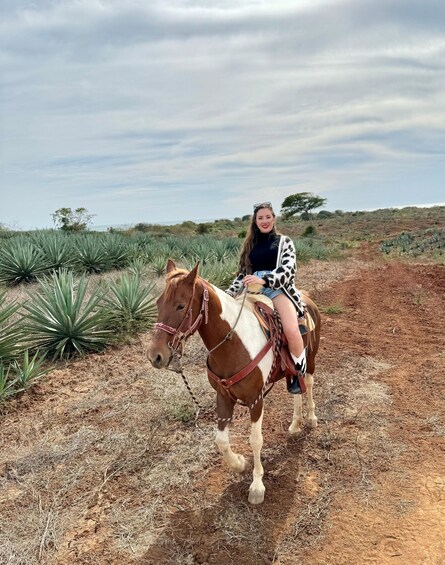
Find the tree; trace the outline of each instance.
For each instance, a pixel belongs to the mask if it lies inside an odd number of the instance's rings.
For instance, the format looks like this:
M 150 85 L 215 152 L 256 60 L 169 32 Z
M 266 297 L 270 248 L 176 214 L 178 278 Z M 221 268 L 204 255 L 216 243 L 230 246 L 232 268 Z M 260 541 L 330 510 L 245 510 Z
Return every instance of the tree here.
M 284 218 L 288 218 L 293 216 L 298 213 L 306 213 L 310 216 L 310 211 L 322 206 L 323 206 L 327 200 L 308 192 L 303 192 L 287 196 L 281 206 L 281 213 Z
M 83 207 L 78 208 L 74 210 L 65 207 L 57 210 L 51 215 L 54 223 L 57 228 L 67 232 L 77 232 L 84 231 L 90 223 L 95 214 L 89 214 L 87 209 Z
M 196 228 L 196 232 L 201 235 L 208 234 L 212 229 L 212 224 L 210 223 L 199 223 Z

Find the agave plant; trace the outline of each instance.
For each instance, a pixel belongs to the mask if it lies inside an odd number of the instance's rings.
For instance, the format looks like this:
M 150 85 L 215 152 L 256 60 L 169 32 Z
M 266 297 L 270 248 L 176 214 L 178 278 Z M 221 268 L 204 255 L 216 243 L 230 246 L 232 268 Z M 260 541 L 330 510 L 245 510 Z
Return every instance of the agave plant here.
M 305 263 L 309 261 L 311 257 L 311 251 L 310 246 L 308 242 L 300 239 L 296 239 L 298 240 L 294 240 L 297 262 Z
M 53 369 L 50 368 L 44 369 L 43 365 L 45 361 L 45 355 L 41 356 L 39 352 L 37 352 L 30 358 L 28 349 L 24 353 L 22 362 L 20 363 L 16 360 L 11 366 L 11 367 L 15 374 L 14 383 L 15 381 L 16 392 L 20 392 L 25 390 L 31 386 L 34 382 L 48 373 Z
M 26 283 L 34 281 L 37 277 L 47 271 L 49 266 L 42 252 L 33 243 L 21 239 L 13 240 L 7 245 L 0 250 L 0 281 L 10 285 L 16 285 L 24 282 Z
M 228 287 L 233 280 L 237 267 L 237 260 L 234 256 L 226 260 L 228 261 L 221 262 L 213 261 L 204 265 L 200 265 L 199 274 L 201 277 L 218 287 L 223 289 Z M 196 264 L 196 261 L 186 261 L 184 267 L 188 270 L 192 270 Z
M 213 244 L 206 239 L 201 239 L 203 240 L 196 241 L 192 246 L 190 250 L 190 259 L 199 260 L 201 263 L 201 265 L 205 265 L 206 263 L 211 262 L 215 255 L 214 254 Z
M 224 240 L 215 240 L 213 244 L 213 251 L 214 257 L 218 262 L 222 262 L 224 261 L 229 257 L 230 253 L 226 244 Z
M 0 402 L 7 399 L 15 394 L 15 380 L 11 376 L 11 371 L 9 367 L 7 367 L 0 362 Z
M 97 239 L 86 236 L 81 236 L 76 243 L 76 253 L 78 262 L 81 268 L 88 273 L 100 273 L 109 270 L 112 266 L 106 249 Z
M 167 262 L 167 258 L 164 256 L 156 256 L 158 257 L 154 257 L 150 263 L 150 269 L 157 275 L 155 276 L 162 277 L 165 272 L 165 270 Z
M 103 244 L 110 267 L 116 269 L 121 269 L 128 265 L 128 261 L 129 251 L 129 247 L 127 243 L 122 236 L 116 235 L 109 235 L 103 240 Z
M 75 260 L 75 255 L 68 239 L 64 235 L 51 233 L 42 232 L 34 235 L 33 240 L 36 245 L 40 248 L 45 258 L 49 268 L 59 271 L 64 268 L 69 268 L 74 266 Z
M 115 281 L 110 284 L 110 293 L 105 299 L 105 308 L 109 321 L 110 326 L 119 333 L 131 333 L 149 329 L 154 323 L 156 316 L 156 308 L 155 299 L 153 295 L 154 283 L 147 285 L 143 284 L 140 276 L 125 274 Z
M 0 363 L 7 363 L 14 359 L 21 350 L 21 345 L 22 331 L 19 318 L 14 318 L 13 316 L 17 311 L 20 306 L 15 302 L 8 305 L 6 303 L 6 293 L 2 292 L 0 295 Z
M 28 336 L 28 345 L 39 348 L 56 358 L 69 358 L 74 355 L 102 349 L 110 340 L 110 332 L 106 329 L 107 323 L 107 315 L 101 307 L 103 294 L 97 291 L 88 298 L 87 293 L 88 284 L 84 275 L 76 281 L 72 272 L 63 270 L 41 281 L 39 290 L 24 306 L 27 314 L 24 326 Z
M 136 276 L 142 277 L 148 274 L 149 270 L 149 266 L 148 266 L 146 261 L 141 257 L 137 257 L 129 262 L 128 270 L 131 275 Z

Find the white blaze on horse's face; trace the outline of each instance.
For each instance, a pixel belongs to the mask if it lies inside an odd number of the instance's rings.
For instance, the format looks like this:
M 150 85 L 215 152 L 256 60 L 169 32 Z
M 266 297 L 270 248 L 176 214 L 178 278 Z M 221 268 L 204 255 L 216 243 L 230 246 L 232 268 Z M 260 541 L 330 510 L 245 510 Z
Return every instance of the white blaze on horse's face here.
M 220 300 L 222 308 L 221 319 L 226 320 L 231 328 L 236 324 L 235 332 L 247 351 L 252 360 L 263 347 L 267 340 L 254 314 L 245 307 L 237 323 L 236 321 L 243 303 L 235 301 L 219 288 L 213 287 Z M 262 373 L 264 383 L 269 373 L 273 359 L 273 354 L 270 350 L 258 365 Z

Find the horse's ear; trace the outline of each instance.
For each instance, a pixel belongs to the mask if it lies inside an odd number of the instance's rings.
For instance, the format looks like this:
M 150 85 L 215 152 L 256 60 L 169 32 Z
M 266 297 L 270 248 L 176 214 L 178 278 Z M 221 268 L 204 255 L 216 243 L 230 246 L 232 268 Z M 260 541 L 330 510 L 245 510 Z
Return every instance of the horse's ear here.
M 192 284 L 194 284 L 198 275 L 198 273 L 200 262 L 198 261 L 196 265 L 190 272 L 184 280 L 191 283 Z
M 176 269 L 176 266 L 173 260 L 172 259 L 168 259 L 166 267 L 166 272 L 169 273 Z

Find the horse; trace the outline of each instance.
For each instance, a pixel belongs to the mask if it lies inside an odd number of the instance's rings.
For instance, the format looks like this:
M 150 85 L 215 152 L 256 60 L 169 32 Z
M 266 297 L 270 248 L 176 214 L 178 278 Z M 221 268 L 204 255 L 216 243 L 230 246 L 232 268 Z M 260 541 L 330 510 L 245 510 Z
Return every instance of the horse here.
M 157 302 L 158 316 L 148 349 L 148 358 L 155 369 L 167 368 L 175 355 L 181 355 L 183 344 L 197 330 L 208 352 L 207 365 L 210 385 L 216 390 L 217 427 L 215 441 L 228 467 L 239 474 L 246 470 L 246 461 L 243 455 L 232 452 L 229 437 L 229 427 L 236 403 L 241 403 L 249 407 L 251 423 L 250 443 L 253 454 L 253 479 L 249 489 L 248 501 L 253 505 L 264 502 L 265 488 L 263 481 L 264 470 L 261 461 L 261 451 L 263 444 L 262 425 L 264 410 L 264 389 L 274 363 L 274 352 L 255 314 L 222 290 L 199 277 L 199 261 L 190 272 L 177 267 L 171 259 L 167 261 L 165 287 Z M 315 360 L 319 345 L 321 321 L 319 310 L 313 301 L 304 293 L 302 298 L 315 325 L 314 329 L 303 336 L 307 350 L 307 373 L 304 379 L 307 399 L 308 425 L 315 428 L 317 421 L 312 391 Z M 290 435 L 301 432 L 303 421 L 302 394 L 292 395 L 294 404 L 292 421 L 289 429 Z M 242 378 L 232 378 L 242 373 Z

